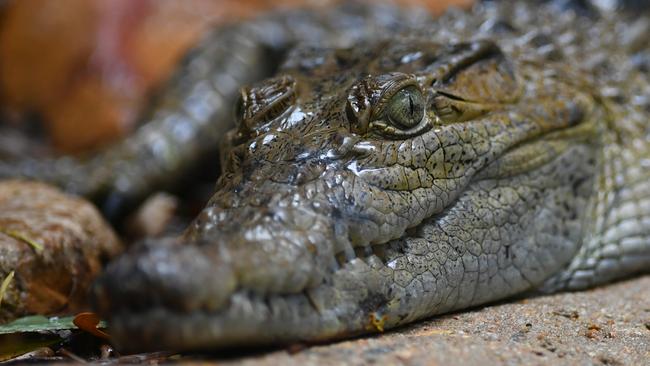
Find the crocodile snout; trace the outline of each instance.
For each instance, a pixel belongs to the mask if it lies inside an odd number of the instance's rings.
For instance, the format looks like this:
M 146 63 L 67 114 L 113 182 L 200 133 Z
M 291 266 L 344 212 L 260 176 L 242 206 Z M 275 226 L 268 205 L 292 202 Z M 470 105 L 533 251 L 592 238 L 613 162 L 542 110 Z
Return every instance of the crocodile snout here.
M 116 312 L 125 312 L 144 311 L 157 308 L 163 308 L 178 312 L 188 312 L 196 310 L 215 310 L 223 307 L 230 295 L 235 289 L 237 282 L 231 266 L 218 252 L 219 247 L 209 246 L 184 245 L 172 239 L 158 240 L 151 239 L 138 245 L 110 264 L 93 288 L 93 298 L 96 309 L 105 317 Z
M 257 343 L 272 343 L 303 336 L 297 324 L 308 321 L 321 328 L 326 320 L 337 332 L 339 324 L 334 316 L 323 319 L 308 294 L 327 280 L 328 272 L 336 262 L 334 251 L 336 238 L 331 217 L 308 207 L 292 205 L 283 199 L 279 205 L 272 198 L 266 207 L 207 208 L 190 229 L 181 238 L 149 239 L 140 243 L 109 265 L 95 284 L 92 294 L 95 308 L 110 324 L 110 333 L 115 336 L 118 347 L 123 350 L 153 350 L 168 347 L 180 349 L 194 349 L 213 345 L 215 341 L 224 346 L 246 344 L 250 337 L 263 331 L 267 325 L 273 329 L 258 339 Z M 283 330 L 286 323 L 294 324 L 288 333 Z M 125 339 L 138 339 L 137 345 L 130 345 Z
M 193 311 L 218 312 L 226 308 L 234 292 L 249 293 L 261 296 L 281 294 L 295 294 L 321 283 L 329 262 L 335 262 L 332 246 L 333 239 L 330 218 L 301 207 L 275 207 L 269 208 L 242 207 L 235 209 L 207 208 L 190 231 L 180 238 L 149 239 L 139 244 L 109 265 L 94 287 L 94 301 L 97 309 L 102 315 L 109 316 L 121 312 L 137 313 L 159 308 L 178 313 L 188 313 Z M 200 220 L 207 217 L 213 225 L 205 225 Z

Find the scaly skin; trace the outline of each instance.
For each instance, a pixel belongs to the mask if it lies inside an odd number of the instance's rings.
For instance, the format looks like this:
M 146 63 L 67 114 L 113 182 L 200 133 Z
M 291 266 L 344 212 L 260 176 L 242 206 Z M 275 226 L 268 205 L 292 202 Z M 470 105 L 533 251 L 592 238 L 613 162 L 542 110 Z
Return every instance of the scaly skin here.
M 586 288 L 650 269 L 650 86 L 647 72 L 638 70 L 631 54 L 641 52 L 648 44 L 625 38 L 625 29 L 606 16 L 590 18 L 518 2 L 480 6 L 469 14 L 453 12 L 416 31 L 367 40 L 347 49 L 300 47 L 291 52 L 276 77 L 242 90 L 237 128 L 230 132 L 222 150 L 222 173 L 211 201 L 181 238 L 143 242 L 109 267 L 93 291 L 98 310 L 110 321 L 111 332 L 121 349 L 198 349 L 330 339 L 381 330 L 437 314 L 481 304 L 535 289 L 550 291 Z

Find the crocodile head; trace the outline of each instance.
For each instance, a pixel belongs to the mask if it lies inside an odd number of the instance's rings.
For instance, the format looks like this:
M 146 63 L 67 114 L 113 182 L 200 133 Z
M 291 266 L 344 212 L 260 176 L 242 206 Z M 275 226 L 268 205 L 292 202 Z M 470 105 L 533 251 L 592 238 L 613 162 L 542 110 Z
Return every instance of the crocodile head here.
M 346 49 L 298 48 L 291 53 L 277 77 L 241 90 L 236 129 L 229 133 L 222 151 L 222 173 L 211 201 L 181 238 L 143 242 L 111 265 L 93 289 L 98 311 L 108 319 L 117 343 L 124 349 L 189 349 L 326 339 L 384 329 L 426 316 L 499 299 L 535 287 L 568 262 L 577 247 L 593 181 L 594 149 L 589 142 L 599 118 L 591 95 L 583 93 L 580 79 L 571 77 L 560 68 L 534 59 L 511 45 L 506 49 L 488 40 L 444 45 L 416 37 L 369 43 Z

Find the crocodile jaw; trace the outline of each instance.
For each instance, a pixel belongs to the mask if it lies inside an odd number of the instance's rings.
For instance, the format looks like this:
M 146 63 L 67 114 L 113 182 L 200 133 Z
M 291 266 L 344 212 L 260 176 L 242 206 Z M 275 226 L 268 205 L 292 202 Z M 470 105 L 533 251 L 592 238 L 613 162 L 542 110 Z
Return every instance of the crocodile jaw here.
M 350 160 L 331 164 L 341 168 L 326 170 L 316 179 L 299 186 L 282 185 L 263 179 L 264 185 L 244 184 L 235 198 L 231 180 L 220 182 L 223 186 L 182 238 L 143 243 L 110 265 L 95 287 L 94 297 L 98 311 L 110 321 L 110 330 L 122 350 L 209 349 L 323 340 L 386 329 L 423 317 L 498 299 L 536 286 L 571 259 L 581 237 L 581 213 L 587 209 L 593 177 L 593 149 L 584 144 L 542 139 L 499 153 L 455 184 L 455 189 L 440 191 L 431 202 L 440 202 L 400 220 L 398 206 L 381 214 L 382 201 L 399 202 L 400 191 L 385 191 L 361 178 L 364 172 L 350 170 Z M 533 169 L 511 169 L 524 147 L 553 154 Z M 552 203 L 570 195 L 577 198 L 564 207 Z M 459 294 L 458 286 L 475 287 L 471 297 Z M 465 220 L 473 222 L 474 232 L 459 230 Z M 556 232 L 560 224 L 571 228 L 567 233 Z M 254 192 L 273 192 L 267 197 L 250 194 Z M 494 280 L 478 279 L 489 271 Z M 575 173 L 571 176 L 556 174 L 567 169 Z M 542 258 L 540 263 L 527 262 L 533 258 Z M 538 197 L 524 202 L 520 197 Z

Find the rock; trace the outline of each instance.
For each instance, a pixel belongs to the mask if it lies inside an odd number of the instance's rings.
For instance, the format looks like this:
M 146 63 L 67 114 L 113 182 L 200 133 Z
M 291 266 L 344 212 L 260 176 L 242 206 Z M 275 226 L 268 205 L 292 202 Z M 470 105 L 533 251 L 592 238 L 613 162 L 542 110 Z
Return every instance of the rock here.
M 116 235 L 94 206 L 85 200 L 67 195 L 55 188 L 41 183 L 13 180 L 0 182 L 0 283 L 14 271 L 14 278 L 9 280 L 0 307 L 0 323 L 28 314 L 41 314 L 46 315 L 75 312 L 85 308 L 88 288 L 106 261 L 121 251 L 122 247 Z

